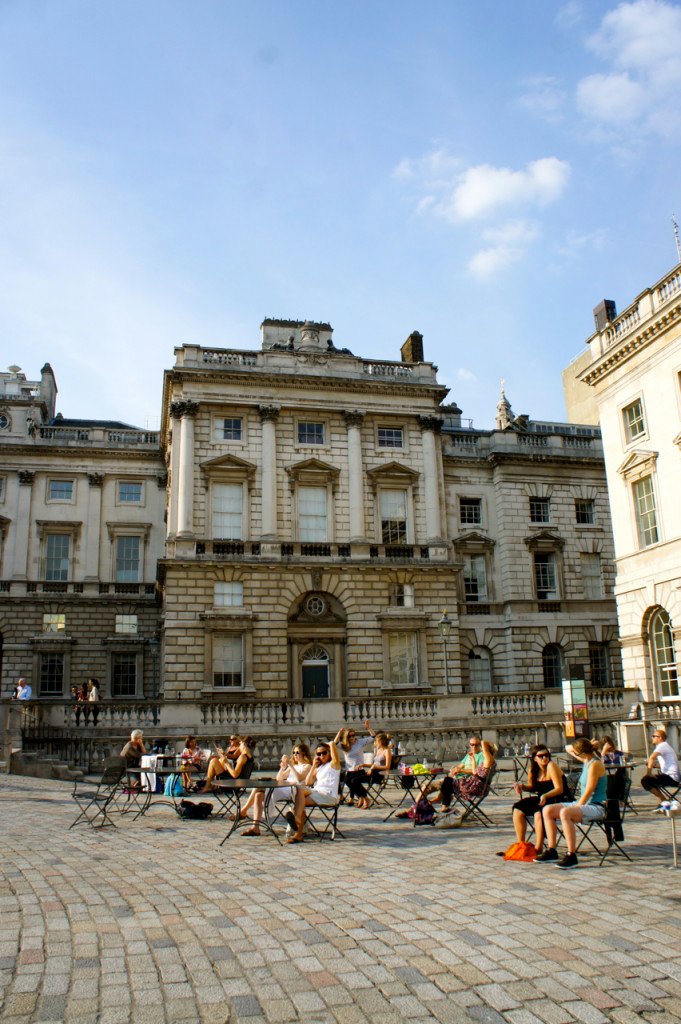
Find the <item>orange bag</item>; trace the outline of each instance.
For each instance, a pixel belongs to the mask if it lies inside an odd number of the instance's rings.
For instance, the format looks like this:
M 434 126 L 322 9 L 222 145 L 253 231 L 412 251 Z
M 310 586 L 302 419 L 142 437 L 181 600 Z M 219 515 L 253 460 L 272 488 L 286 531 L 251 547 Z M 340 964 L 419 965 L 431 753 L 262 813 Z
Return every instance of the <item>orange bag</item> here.
M 533 862 L 537 856 L 535 847 L 532 843 L 524 842 L 515 842 L 507 849 L 504 855 L 504 860 L 510 860 L 526 862 Z

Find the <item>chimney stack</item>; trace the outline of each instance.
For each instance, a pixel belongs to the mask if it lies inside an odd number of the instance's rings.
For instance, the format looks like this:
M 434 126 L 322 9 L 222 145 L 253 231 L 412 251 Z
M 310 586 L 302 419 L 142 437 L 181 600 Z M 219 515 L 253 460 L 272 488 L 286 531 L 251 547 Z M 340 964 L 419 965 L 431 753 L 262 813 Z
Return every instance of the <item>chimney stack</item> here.
M 410 362 L 417 363 L 424 362 L 423 335 L 414 330 L 409 336 L 401 348 L 401 358 L 403 362 Z
M 593 311 L 596 328 L 599 332 L 603 331 L 607 325 L 613 321 L 617 316 L 616 305 L 614 300 L 604 299 L 595 307 Z

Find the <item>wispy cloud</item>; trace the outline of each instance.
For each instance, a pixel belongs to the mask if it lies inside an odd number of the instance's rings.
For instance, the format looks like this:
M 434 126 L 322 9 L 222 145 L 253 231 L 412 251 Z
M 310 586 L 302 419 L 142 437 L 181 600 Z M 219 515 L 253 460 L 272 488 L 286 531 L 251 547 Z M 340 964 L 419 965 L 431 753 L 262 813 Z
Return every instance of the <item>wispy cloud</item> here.
M 552 76 L 534 76 L 524 81 L 525 90 L 518 99 L 517 104 L 534 116 L 550 123 L 556 123 L 562 119 L 567 99 L 567 93 L 558 79 Z
M 598 30 L 587 41 L 588 48 L 607 65 L 606 70 L 585 77 L 577 84 L 576 97 L 578 107 L 587 119 L 602 127 L 617 130 L 630 126 L 667 136 L 678 130 L 680 121 L 678 91 L 681 84 L 681 7 L 662 0 L 634 0 L 634 2 L 622 3 L 605 15 Z
M 490 244 L 475 253 L 468 264 L 468 269 L 475 278 L 482 280 L 492 277 L 505 267 L 516 263 L 523 257 L 530 246 L 540 236 L 540 229 L 536 223 L 525 221 L 511 221 L 494 228 L 488 228 L 482 232 L 482 239 Z
M 477 381 L 477 377 L 476 374 L 465 368 L 461 367 L 456 370 L 455 376 L 457 381 L 462 382 L 469 383 Z

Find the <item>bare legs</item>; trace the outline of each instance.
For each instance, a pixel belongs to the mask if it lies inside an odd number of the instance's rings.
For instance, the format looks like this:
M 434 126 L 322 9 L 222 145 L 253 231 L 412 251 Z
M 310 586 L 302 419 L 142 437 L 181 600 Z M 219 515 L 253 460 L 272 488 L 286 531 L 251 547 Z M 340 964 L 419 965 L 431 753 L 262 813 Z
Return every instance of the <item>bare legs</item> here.
M 573 855 L 576 851 L 576 824 L 583 822 L 583 814 L 580 806 L 572 805 L 553 804 L 544 808 L 543 814 L 547 840 L 550 849 L 555 849 L 557 842 L 557 821 L 559 818 L 566 842 L 568 853 Z

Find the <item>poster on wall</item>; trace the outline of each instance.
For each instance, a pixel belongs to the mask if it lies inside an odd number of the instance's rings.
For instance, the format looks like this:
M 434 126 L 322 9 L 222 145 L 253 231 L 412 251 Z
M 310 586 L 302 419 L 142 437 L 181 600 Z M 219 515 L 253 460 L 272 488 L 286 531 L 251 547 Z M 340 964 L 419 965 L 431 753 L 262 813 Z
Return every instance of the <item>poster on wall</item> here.
M 565 721 L 565 734 L 567 739 L 573 739 L 590 736 L 584 665 L 569 665 L 568 669 L 569 677 L 562 680 L 562 685 Z

